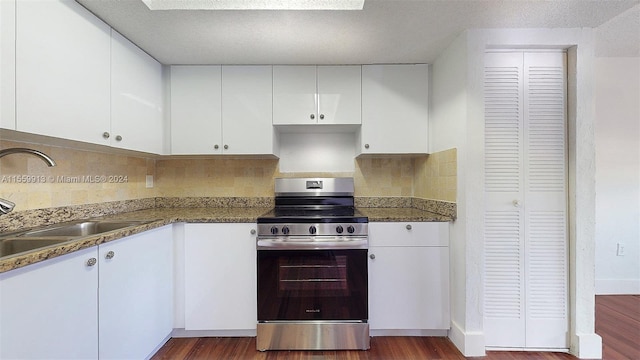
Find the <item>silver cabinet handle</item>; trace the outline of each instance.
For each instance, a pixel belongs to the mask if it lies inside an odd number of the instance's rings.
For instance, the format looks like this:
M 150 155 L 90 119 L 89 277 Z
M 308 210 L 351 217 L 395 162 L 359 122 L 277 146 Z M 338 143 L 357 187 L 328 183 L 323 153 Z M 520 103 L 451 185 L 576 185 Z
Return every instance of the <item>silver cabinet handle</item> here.
M 113 259 L 115 255 L 114 251 L 110 251 L 105 255 L 105 259 Z
M 92 266 L 96 265 L 97 261 L 97 259 L 95 258 L 91 258 L 87 260 L 86 264 L 88 267 L 92 267 Z
M 370 259 L 374 260 L 376 258 L 375 254 L 370 254 L 369 257 Z
M 319 116 L 321 120 L 325 118 L 325 115 L 324 114 L 320 114 L 320 116 Z
M 108 132 L 104 132 L 102 135 L 104 139 L 108 139 L 110 137 L 110 133 Z
M 406 227 L 407 230 L 412 230 L 412 225 L 411 224 L 407 224 Z
M 219 149 L 219 145 L 215 144 L 214 147 L 215 150 L 218 150 Z
M 310 114 L 310 119 L 313 119 L 311 120 L 315 119 L 315 114 Z
M 255 229 L 251 229 L 250 231 L 251 235 L 255 235 L 256 234 L 256 230 Z
M 365 149 L 369 149 L 370 145 L 368 144 L 366 144 L 364 145 Z
M 115 138 L 116 141 L 122 141 L 122 139 L 123 139 L 121 135 L 117 135 Z
M 225 144 L 223 147 L 226 151 L 229 147 L 229 146 Z

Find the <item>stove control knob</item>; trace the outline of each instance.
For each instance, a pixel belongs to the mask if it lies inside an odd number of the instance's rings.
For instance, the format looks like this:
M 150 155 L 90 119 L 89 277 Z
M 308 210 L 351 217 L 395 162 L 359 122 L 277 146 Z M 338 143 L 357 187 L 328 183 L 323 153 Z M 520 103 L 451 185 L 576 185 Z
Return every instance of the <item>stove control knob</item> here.
M 281 230 L 282 232 L 282 234 L 287 235 L 290 233 L 290 230 L 288 226 L 283 226 Z
M 344 230 L 342 226 L 340 225 L 339 224 L 336 228 L 336 232 L 339 234 L 342 234 Z
M 310 226 L 309 229 L 309 233 L 312 234 L 312 235 L 317 233 L 317 229 L 316 226 Z
M 271 234 L 276 235 L 278 232 L 278 228 L 276 226 L 272 226 L 270 230 Z
M 350 225 L 350 226 L 347 227 L 347 232 L 351 234 L 353 234 L 355 232 L 355 228 L 354 227 Z

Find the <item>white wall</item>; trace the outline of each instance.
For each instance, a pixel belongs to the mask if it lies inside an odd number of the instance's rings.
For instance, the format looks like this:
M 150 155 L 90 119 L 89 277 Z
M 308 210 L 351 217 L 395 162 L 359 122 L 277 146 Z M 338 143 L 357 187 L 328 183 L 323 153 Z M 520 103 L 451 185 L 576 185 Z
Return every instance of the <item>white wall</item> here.
M 0 128 L 13 129 L 14 131 L 16 127 L 15 118 L 15 1 L 0 0 L 0 5 Z
M 596 294 L 640 294 L 640 57 L 600 57 L 595 60 L 596 160 Z M 616 256 L 618 243 L 624 246 L 625 256 Z
M 595 332 L 595 299 L 594 295 L 595 257 L 594 225 L 595 211 L 595 159 L 592 81 L 593 49 L 592 29 L 512 29 L 508 30 L 470 30 L 464 33 L 433 64 L 432 115 L 429 133 L 439 137 L 438 131 L 445 135 L 440 139 L 431 138 L 432 151 L 451 146 L 456 142 L 453 137 L 458 135 L 458 219 L 452 226 L 451 236 L 452 264 L 452 327 L 450 338 L 465 356 L 480 356 L 484 354 L 483 315 L 483 265 L 484 199 L 483 195 L 484 129 L 483 81 L 484 77 L 484 52 L 492 48 L 540 48 L 569 49 L 569 80 L 570 226 L 570 318 L 571 324 L 569 338 L 572 353 L 583 358 L 601 358 L 601 339 Z M 443 78 L 459 71 L 450 84 Z M 467 64 L 459 64 L 457 56 L 463 57 Z M 465 91 L 457 90 L 462 84 Z M 464 109 L 455 111 L 456 106 Z
M 468 152 L 468 138 L 478 135 L 469 131 L 467 123 L 469 106 L 467 77 L 469 64 L 467 35 L 463 34 L 456 39 L 438 58 L 432 66 L 431 87 L 431 95 L 429 131 L 430 136 L 429 143 L 431 153 L 457 147 L 457 220 L 450 224 L 451 312 L 451 329 L 449 336 L 465 356 L 484 356 L 484 339 L 481 318 L 481 305 L 478 296 L 482 284 L 481 269 L 482 260 L 478 253 L 469 252 L 473 245 L 468 243 L 467 230 L 470 226 L 468 212 L 468 197 L 478 194 L 470 194 L 466 185 L 470 159 L 474 156 Z
M 596 294 L 640 294 L 640 30 L 640 4 L 639 4 L 599 26 L 595 32 L 595 64 L 596 158 Z M 625 256 L 616 256 L 617 243 L 625 244 Z

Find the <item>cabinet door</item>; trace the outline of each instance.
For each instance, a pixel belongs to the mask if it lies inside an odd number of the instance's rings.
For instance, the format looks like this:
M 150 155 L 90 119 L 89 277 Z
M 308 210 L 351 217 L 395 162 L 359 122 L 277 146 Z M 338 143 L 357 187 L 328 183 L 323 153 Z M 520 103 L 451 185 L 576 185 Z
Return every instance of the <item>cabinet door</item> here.
M 368 252 L 376 258 L 369 260 L 369 321 L 372 330 L 422 330 L 450 329 L 449 303 L 449 256 L 447 247 L 375 247 L 371 246 Z
M 167 337 L 173 329 L 173 267 L 172 252 L 173 246 L 171 226 L 166 226 L 104 244 L 99 246 L 100 275 L 99 310 L 99 351 L 100 359 L 146 359 Z
M 233 224 L 185 224 L 185 330 L 255 330 L 257 322 L 257 287 L 255 235 L 251 234 L 251 230 L 255 228 L 255 224 L 231 223 Z
M 186 154 L 222 154 L 221 100 L 221 66 L 171 66 L 171 153 L 175 155 Z
M 405 246 L 448 246 L 449 242 L 449 223 L 443 222 L 375 222 L 369 224 L 369 246 L 392 246 L 396 247 Z
M 71 0 L 60 1 L 18 1 L 16 11 L 16 98 L 17 130 L 27 132 L 100 144 L 109 144 L 102 134 L 110 127 L 110 28 L 79 4 Z
M 273 125 L 317 124 L 316 66 L 273 66 Z
M 96 359 L 98 355 L 98 265 L 88 266 L 86 260 L 97 257 L 97 247 L 93 247 L 22 268 L 0 274 L 0 359 Z
M 317 88 L 319 105 L 318 124 L 352 124 L 356 125 L 361 124 L 361 66 L 317 66 Z
M 162 65 L 117 32 L 112 29 L 111 36 L 111 145 L 122 148 L 159 154 L 163 153 L 164 130 L 162 102 Z
M 449 238 L 448 223 L 440 222 L 413 222 L 409 223 L 393 222 L 375 222 L 369 224 L 370 255 L 369 266 L 369 284 L 370 320 L 371 328 L 375 330 L 439 330 L 450 329 L 449 281 L 449 261 L 448 248 Z
M 428 65 L 372 65 L 362 66 L 362 120 L 360 152 L 366 154 L 398 154 L 427 153 L 428 149 Z
M 15 8 L 16 4 L 15 0 L 5 0 L 0 2 L 0 128 L 16 130 L 15 115 L 15 39 L 16 34 L 15 29 Z
M 222 121 L 223 153 L 228 154 L 274 154 L 274 132 L 272 122 L 272 66 L 222 66 Z

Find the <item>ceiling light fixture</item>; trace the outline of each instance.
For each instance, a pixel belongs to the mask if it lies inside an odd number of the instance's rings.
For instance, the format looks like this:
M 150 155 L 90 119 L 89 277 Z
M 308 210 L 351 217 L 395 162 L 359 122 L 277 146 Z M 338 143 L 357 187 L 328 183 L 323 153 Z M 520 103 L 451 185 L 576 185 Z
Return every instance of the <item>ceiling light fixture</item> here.
M 362 10 L 364 5 L 364 0 L 141 0 L 150 10 Z

